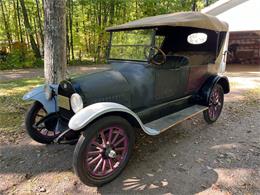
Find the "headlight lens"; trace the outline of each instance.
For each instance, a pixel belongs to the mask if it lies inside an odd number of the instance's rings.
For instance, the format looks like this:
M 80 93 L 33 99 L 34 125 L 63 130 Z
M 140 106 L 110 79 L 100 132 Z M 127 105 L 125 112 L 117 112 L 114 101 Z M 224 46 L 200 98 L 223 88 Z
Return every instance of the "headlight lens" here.
M 53 94 L 52 88 L 47 84 L 44 86 L 44 91 L 46 99 L 49 100 L 52 98 Z
M 76 93 L 72 94 L 72 95 L 70 99 L 71 107 L 72 109 L 75 113 L 79 111 L 83 108 L 83 103 L 82 99 L 80 95 Z

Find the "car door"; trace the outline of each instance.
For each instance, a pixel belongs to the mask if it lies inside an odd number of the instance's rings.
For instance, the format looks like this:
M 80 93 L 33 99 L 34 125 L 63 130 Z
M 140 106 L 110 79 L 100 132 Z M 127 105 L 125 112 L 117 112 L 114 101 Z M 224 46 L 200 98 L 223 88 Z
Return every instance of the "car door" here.
M 189 64 L 190 68 L 189 77 L 187 87 L 187 93 L 189 94 L 193 94 L 197 92 L 199 90 L 206 80 L 210 75 L 210 71 L 209 71 L 213 65 L 215 59 L 215 55 L 214 53 L 206 52 L 189 52 L 190 66 Z
M 165 101 L 177 99 L 182 97 L 185 95 L 185 91 L 187 87 L 189 70 L 189 67 L 185 65 L 181 65 L 175 66 L 177 65 L 173 63 L 175 62 L 168 61 L 167 63 L 154 68 L 155 74 L 155 85 L 154 89 L 155 89 L 154 93 L 155 101 L 158 102 L 163 102 Z
M 190 70 L 188 82 L 187 89 L 187 94 L 192 94 L 198 92 L 198 91 L 209 76 L 208 71 L 208 65 L 193 65 L 195 66 L 190 66 Z

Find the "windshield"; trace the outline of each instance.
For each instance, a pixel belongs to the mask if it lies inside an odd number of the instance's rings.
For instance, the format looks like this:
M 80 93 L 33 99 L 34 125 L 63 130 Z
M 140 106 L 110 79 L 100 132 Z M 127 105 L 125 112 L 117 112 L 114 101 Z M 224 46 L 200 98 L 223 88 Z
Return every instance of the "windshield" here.
M 135 30 L 127 31 L 113 32 L 112 36 L 110 52 L 109 59 L 116 60 L 126 60 L 143 61 L 147 61 L 146 53 L 149 46 L 151 46 L 153 30 L 151 29 L 145 30 Z

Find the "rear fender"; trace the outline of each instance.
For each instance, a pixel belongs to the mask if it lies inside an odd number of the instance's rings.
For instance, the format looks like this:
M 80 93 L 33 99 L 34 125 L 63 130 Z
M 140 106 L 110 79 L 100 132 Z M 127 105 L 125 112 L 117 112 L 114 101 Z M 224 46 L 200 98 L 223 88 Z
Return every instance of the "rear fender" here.
M 230 87 L 228 79 L 226 76 L 215 75 L 211 75 L 206 81 L 202 87 L 199 93 L 201 100 L 201 104 L 205 105 L 206 106 L 208 105 L 210 93 L 212 89 L 216 84 L 220 84 L 222 87 L 224 91 L 224 94 L 226 94 L 230 92 Z
M 44 85 L 42 85 L 40 86 L 35 88 L 27 93 L 23 96 L 23 100 L 27 101 L 32 100 L 40 102 L 44 107 L 44 109 L 48 112 L 46 113 L 50 113 L 57 112 L 58 111 L 57 100 L 56 96 L 54 96 L 51 100 L 47 100 L 45 96 L 44 89 Z M 57 94 L 58 89 L 58 85 L 49 85 L 52 87 L 56 94 Z
M 131 125 L 135 127 L 141 128 L 144 132 L 150 135 L 157 135 L 158 131 L 155 130 L 147 127 L 143 124 L 139 117 L 132 111 L 126 107 L 120 104 L 111 102 L 99 102 L 101 103 L 96 103 L 86 107 L 78 112 L 70 119 L 69 124 L 69 128 L 75 131 L 80 131 L 82 130 L 92 122 L 97 119 L 105 115 L 111 114 L 112 115 L 119 115 L 128 120 Z

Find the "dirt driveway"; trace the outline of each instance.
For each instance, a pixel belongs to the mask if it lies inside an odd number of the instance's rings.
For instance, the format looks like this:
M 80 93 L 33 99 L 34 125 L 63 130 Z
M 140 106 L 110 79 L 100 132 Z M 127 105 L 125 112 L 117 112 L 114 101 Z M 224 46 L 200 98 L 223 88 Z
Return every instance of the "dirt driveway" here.
M 186 121 L 158 136 L 154 137 L 147 136 L 142 133 L 138 133 L 137 143 L 132 158 L 125 170 L 117 179 L 103 187 L 99 188 L 84 186 L 73 173 L 71 164 L 74 146 L 66 145 L 42 145 L 33 141 L 26 135 L 18 144 L 0 145 L 0 194 L 144 194 L 176 194 L 180 195 L 195 194 L 260 194 L 260 111 L 259 98 L 255 98 L 249 91 L 260 88 L 260 72 L 254 71 L 234 72 L 228 73 L 233 87 L 232 93 L 227 96 L 223 112 L 219 120 L 212 125 L 206 125 L 201 115 Z

